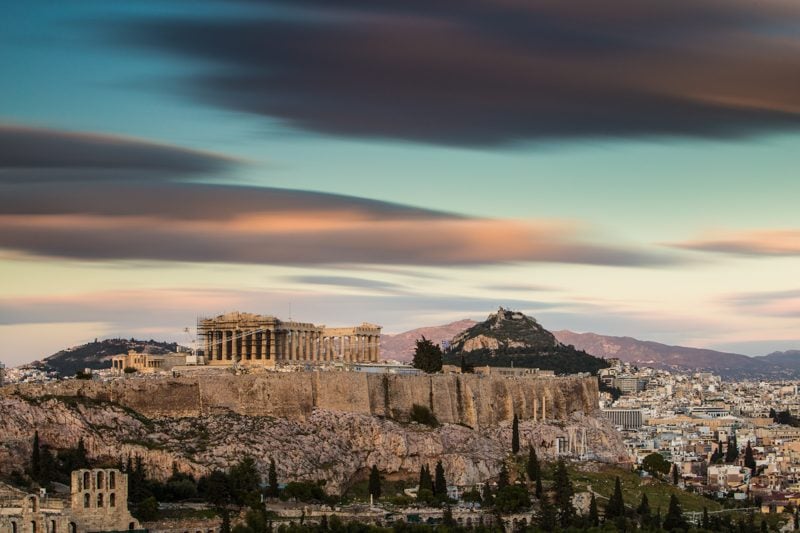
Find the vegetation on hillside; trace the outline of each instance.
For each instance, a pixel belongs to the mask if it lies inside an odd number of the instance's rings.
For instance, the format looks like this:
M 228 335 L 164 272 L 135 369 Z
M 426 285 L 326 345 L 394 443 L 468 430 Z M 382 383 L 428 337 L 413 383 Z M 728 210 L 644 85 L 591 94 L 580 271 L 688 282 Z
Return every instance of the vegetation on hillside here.
M 41 364 L 47 369 L 56 371 L 63 376 L 73 376 L 87 368 L 92 369 L 102 369 L 111 367 L 111 357 L 121 354 L 127 354 L 130 349 L 138 353 L 148 353 L 157 355 L 176 352 L 179 344 L 151 340 L 144 340 L 115 338 L 99 340 L 71 348 L 62 350 L 44 359 Z

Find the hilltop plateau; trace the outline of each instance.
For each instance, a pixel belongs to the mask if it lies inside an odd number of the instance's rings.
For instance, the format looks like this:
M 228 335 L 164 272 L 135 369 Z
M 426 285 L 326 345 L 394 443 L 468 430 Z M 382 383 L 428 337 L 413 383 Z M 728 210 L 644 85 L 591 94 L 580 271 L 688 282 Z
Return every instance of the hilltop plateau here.
M 56 371 L 63 376 L 72 376 L 77 372 L 86 369 L 98 369 L 111 368 L 111 358 L 116 355 L 125 354 L 130 350 L 140 353 L 145 353 L 157 355 L 172 353 L 178 350 L 178 344 L 174 342 L 163 342 L 152 340 L 144 340 L 115 338 L 99 340 L 61 350 L 45 358 L 35 364 L 46 370 Z

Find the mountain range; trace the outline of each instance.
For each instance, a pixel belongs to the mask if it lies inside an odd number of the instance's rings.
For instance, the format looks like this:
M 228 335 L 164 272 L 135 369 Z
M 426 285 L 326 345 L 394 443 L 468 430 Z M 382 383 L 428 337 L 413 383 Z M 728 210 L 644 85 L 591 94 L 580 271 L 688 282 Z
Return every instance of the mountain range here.
M 606 359 L 615 358 L 637 365 L 677 371 L 709 371 L 730 379 L 762 378 L 775 379 L 787 379 L 800 378 L 800 350 L 777 352 L 758 357 L 752 357 L 741 354 L 698 348 L 670 345 L 628 337 L 611 336 L 592 333 L 578 333 L 567 330 L 551 331 L 558 342 Z M 382 335 L 382 354 L 385 358 L 409 362 L 413 355 L 415 341 L 423 335 L 434 342 L 447 345 L 460 333 L 459 329 L 463 332 L 479 323 L 467 319 L 440 326 L 432 326 L 411 330 L 395 335 Z

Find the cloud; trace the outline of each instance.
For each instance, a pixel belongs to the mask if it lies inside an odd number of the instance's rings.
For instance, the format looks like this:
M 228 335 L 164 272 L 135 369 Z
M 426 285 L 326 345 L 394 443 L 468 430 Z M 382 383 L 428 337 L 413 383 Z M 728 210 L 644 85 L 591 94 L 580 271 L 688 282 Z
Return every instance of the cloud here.
M 731 306 L 739 312 L 745 312 L 751 315 L 793 318 L 800 317 L 800 289 L 792 290 L 753 292 L 740 293 L 724 298 L 723 303 Z
M 278 119 L 296 128 L 340 136 L 396 139 L 458 146 L 487 146 L 567 139 L 661 135 L 731 138 L 800 127 L 799 3 L 789 0 L 769 0 L 758 4 L 741 0 L 678 0 L 658 4 L 633 0 L 611 0 L 593 5 L 577 0 L 510 0 L 448 0 L 428 3 L 418 0 L 353 0 L 332 3 L 326 0 L 273 0 L 254 2 L 244 16 L 232 13 L 144 19 L 113 32 L 111 39 L 202 62 L 206 69 L 182 81 L 186 93 L 218 106 Z
M 730 232 L 674 244 L 672 246 L 685 249 L 745 256 L 800 256 L 800 230 L 794 229 L 782 229 L 780 230 L 756 230 L 737 232 Z
M 385 293 L 396 294 L 404 291 L 404 286 L 390 282 L 378 280 L 345 276 L 319 275 L 300 275 L 288 277 L 288 280 L 296 283 L 310 285 L 318 285 L 359 289 L 366 289 Z
M 223 172 L 235 164 L 235 160 L 220 155 L 132 138 L 101 134 L 72 132 L 16 125 L 0 125 L 0 183 L 19 183 L 73 181 L 163 180 Z
M 32 255 L 89 260 L 149 260 L 283 265 L 350 264 L 395 265 L 468 265 L 534 261 L 606 265 L 641 266 L 670 263 L 668 257 L 583 239 L 584 228 L 570 221 L 528 221 L 475 218 L 368 199 L 317 192 L 259 187 L 202 184 L 177 180 L 173 177 L 226 165 L 228 160 L 163 145 L 83 134 L 6 127 L 12 147 L 0 149 L 0 163 L 11 171 L 12 180 L 0 181 L 0 249 Z M 113 179 L 68 181 L 52 177 L 51 169 L 81 173 L 99 171 L 113 176 L 119 171 L 147 174 L 151 169 L 171 177 L 130 181 Z M 15 182 L 14 168 L 30 169 L 38 164 L 44 169 L 42 177 L 51 181 Z M 10 132 L 22 132 L 19 139 Z

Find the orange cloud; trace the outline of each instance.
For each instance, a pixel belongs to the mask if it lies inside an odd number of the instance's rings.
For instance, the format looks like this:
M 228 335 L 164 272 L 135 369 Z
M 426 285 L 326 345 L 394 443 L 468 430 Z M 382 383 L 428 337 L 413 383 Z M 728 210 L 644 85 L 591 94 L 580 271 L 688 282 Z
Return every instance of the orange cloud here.
M 781 230 L 754 230 L 738 232 L 728 232 L 688 241 L 674 244 L 671 246 L 693 250 L 753 256 L 763 255 L 768 256 L 791 256 L 800 255 L 800 230 L 794 229 L 783 229 Z

